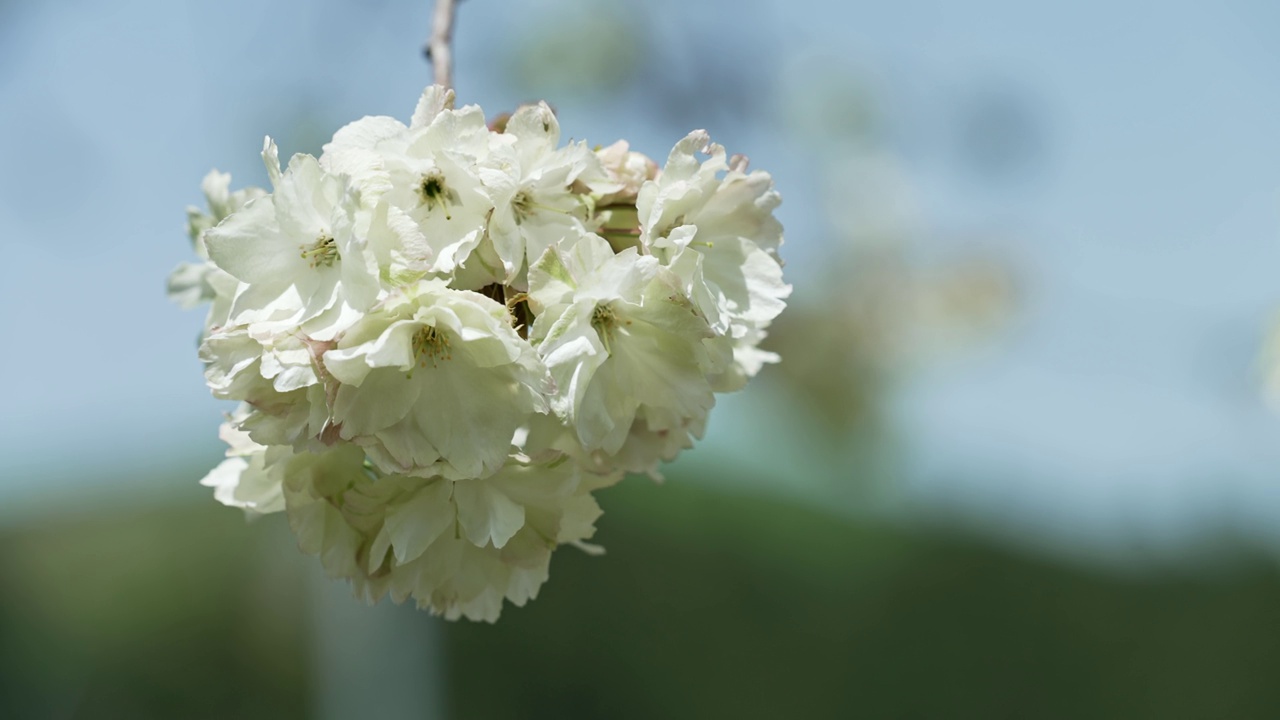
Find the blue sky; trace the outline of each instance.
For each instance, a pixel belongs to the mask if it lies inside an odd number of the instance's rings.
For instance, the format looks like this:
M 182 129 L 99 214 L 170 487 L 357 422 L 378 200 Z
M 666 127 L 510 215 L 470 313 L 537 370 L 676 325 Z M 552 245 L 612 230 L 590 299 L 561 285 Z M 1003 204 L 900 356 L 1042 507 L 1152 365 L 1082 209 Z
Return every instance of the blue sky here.
M 1269 3 L 1076 3 L 1055 9 L 1010 2 L 856 4 L 839 2 L 675 3 L 653 2 L 650 27 L 695 26 L 708 44 L 746 37 L 759 61 L 759 91 L 782 97 L 807 56 L 845 65 L 876 88 L 894 154 L 909 181 L 920 230 L 946 238 L 994 232 L 1019 273 L 1023 304 L 1013 325 L 989 349 L 925 369 L 895 400 L 894 414 L 910 452 L 903 492 L 916 504 L 956 506 L 1020 532 L 1121 541 L 1135 533 L 1168 538 L 1222 516 L 1264 530 L 1280 516 L 1280 422 L 1258 395 L 1256 358 L 1263 330 L 1280 303 L 1280 50 L 1267 34 L 1280 12 Z M 287 155 L 363 114 L 408 115 L 429 74 L 419 55 L 431 3 L 353 2 L 280 3 L 72 2 L 6 7 L 0 27 L 0 185 L 0 338 L 0 375 L 9 382 L 0 434 L 0 505 L 91 485 L 97 478 L 186 456 L 219 457 L 215 428 L 223 408 L 208 398 L 193 349 L 201 318 L 164 301 L 167 271 L 187 257 L 183 208 L 200 201 L 198 182 L 211 166 L 232 172 L 238 183 L 265 181 L 257 154 L 264 133 L 279 136 Z M 799 300 L 830 249 L 814 190 L 814 158 L 766 125 L 722 123 L 718 137 L 772 172 L 787 201 L 778 213 L 788 229 L 787 266 Z M 519 103 L 494 56 L 566 1 L 492 4 L 504 13 L 482 13 L 486 0 L 470 0 L 460 8 L 457 80 L 462 98 L 494 111 Z M 1029 118 L 1030 148 L 1012 171 L 988 176 L 974 170 L 954 132 L 974 99 L 1008 91 Z M 654 120 L 635 97 L 596 103 L 572 99 L 559 105 L 565 134 L 607 143 L 622 135 L 657 158 L 686 130 Z M 769 431 L 769 400 L 748 391 L 720 407 L 698 463 L 737 455 Z M 751 428 L 727 417 L 763 417 Z

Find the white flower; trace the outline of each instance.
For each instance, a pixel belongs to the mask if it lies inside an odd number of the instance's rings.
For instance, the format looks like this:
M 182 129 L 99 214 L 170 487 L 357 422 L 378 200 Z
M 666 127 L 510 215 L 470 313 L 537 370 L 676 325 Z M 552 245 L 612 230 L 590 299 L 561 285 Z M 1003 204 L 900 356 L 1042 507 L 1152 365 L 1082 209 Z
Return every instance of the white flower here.
M 237 324 L 264 323 L 274 327 L 295 326 L 310 322 L 309 335 L 327 340 L 375 302 L 380 292 L 376 260 L 365 239 L 369 220 L 357 216 L 358 200 L 341 177 L 324 172 L 312 156 L 296 155 L 282 175 L 276 164 L 274 144 L 269 141 L 263 157 L 273 174 L 274 193 L 250 203 L 205 234 L 212 262 L 241 282 L 231 308 L 230 320 Z
M 289 523 L 303 552 L 319 556 L 323 567 L 331 577 L 354 579 L 366 578 L 376 582 L 362 556 L 362 547 L 367 549 L 367 539 L 342 514 L 342 499 L 354 488 L 373 482 L 375 476 L 366 470 L 364 453 L 354 445 L 340 444 L 324 451 L 290 454 L 279 462 L 283 476 L 283 491 Z
M 199 353 L 214 397 L 241 403 L 222 429 L 228 457 L 202 480 L 220 502 L 258 515 L 283 509 L 303 551 L 318 556 L 329 575 L 350 579 L 361 598 L 409 600 L 446 617 L 494 621 L 507 601 L 520 605 L 535 596 L 548 574 L 551 552 L 560 544 L 586 545 L 600 511 L 590 493 L 631 473 L 650 473 L 701 438 L 717 393 L 736 390 L 776 356 L 758 348 L 789 293 L 776 252 L 782 241 L 772 180 L 695 131 L 675 146 L 663 170 L 623 142 L 592 152 L 584 142 L 560 147 L 560 125 L 545 102 L 519 108 L 499 130 L 490 130 L 479 107 L 454 108 L 453 92 L 435 85 L 424 92 L 408 125 L 390 117 L 366 117 L 338 130 L 320 158 L 297 154 L 282 171 L 274 142 L 262 150 L 272 189 L 229 192 L 230 177 L 214 171 L 203 181 L 210 212 L 190 211 L 189 227 L 199 262 L 181 266 L 170 277 L 170 294 L 183 305 L 211 301 Z
M 536 261 L 548 247 L 568 245 L 583 233 L 586 209 L 576 184 L 602 180 L 605 174 L 595 155 L 581 142 L 557 149 L 560 131 L 555 115 L 545 103 L 522 106 L 508 119 L 502 134 L 493 136 L 493 153 L 479 172 L 496 204 L 488 228 L 496 253 L 504 268 L 502 282 L 511 283 L 526 264 Z
M 228 506 L 241 508 L 252 514 L 266 514 L 284 510 L 284 501 L 282 489 L 283 468 L 279 461 L 282 455 L 281 451 L 273 451 L 252 441 L 247 434 L 237 429 L 234 420 L 223 423 L 218 434 L 228 445 L 227 458 L 201 480 L 201 484 L 213 488 L 215 499 Z
M 536 465 L 514 456 L 499 472 L 485 479 L 460 480 L 377 475 L 363 465 L 361 455 L 345 445 L 327 453 L 294 456 L 289 462 L 285 493 L 290 522 L 304 551 L 319 556 L 329 575 L 351 579 L 358 595 L 373 603 L 389 593 L 396 603 L 413 597 L 418 605 L 450 619 L 497 620 L 504 598 L 519 606 L 535 596 L 547 577 L 551 553 L 559 543 L 579 543 L 590 538 L 601 511 L 589 494 L 603 479 L 586 477 L 571 463 Z
M 547 410 L 544 395 L 552 389 L 545 369 L 530 346 L 512 328 L 506 307 L 478 293 L 449 289 L 442 280 L 423 281 L 392 298 L 351 328 L 323 358 L 324 367 L 339 382 L 332 410 L 342 438 L 363 446 L 383 472 L 423 476 L 442 475 L 453 479 L 489 475 L 503 464 L 516 429 L 532 414 Z
M 717 392 L 732 392 L 740 389 L 766 365 L 779 362 L 780 358 L 776 353 L 760 349 L 758 346 L 767 334 L 763 328 L 748 327 L 743 335 L 732 339 L 731 351 L 733 360 L 725 367 L 724 372 L 711 376 L 710 379 Z
M 286 444 L 301 447 L 321 435 L 328 422 L 327 389 L 313 359 L 319 345 L 293 334 L 280 334 L 264 340 L 255 339 L 245 326 L 212 331 L 202 342 L 200 354 L 206 365 L 206 380 L 216 398 L 245 402 L 253 410 L 236 417 L 236 426 L 248 432 L 255 441 L 265 445 Z
M 188 232 L 196 253 L 200 258 L 207 258 L 202 237 L 203 233 L 250 202 L 267 194 L 264 189 L 251 186 L 232 192 L 230 188 L 231 174 L 211 170 L 202 181 L 201 186 L 209 211 L 206 213 L 193 206 L 187 207 L 188 225 Z
M 484 480 L 416 482 L 392 507 L 369 553 L 373 558 L 382 550 L 393 564 L 389 588 L 394 600 L 414 597 L 420 605 L 452 619 L 464 615 L 474 620 L 496 621 L 503 597 L 520 606 L 533 597 L 547 577 L 551 553 L 558 544 L 584 541 L 594 535 L 594 523 L 601 513 L 579 471 L 571 462 L 555 466 L 536 466 L 513 460 L 498 473 Z M 446 502 L 441 513 L 440 499 L 451 498 L 453 508 Z
M 671 461 L 683 450 L 693 447 L 694 441 L 702 437 L 706 428 L 707 414 L 690 416 L 661 429 L 654 429 L 648 423 L 639 421 L 633 424 L 626 441 L 613 459 L 613 467 L 628 473 L 647 474 L 659 481 L 663 476 L 656 470 L 657 463 Z
M 659 178 L 643 185 L 636 204 L 642 227 L 641 244 L 679 275 L 687 292 L 719 333 L 729 336 L 740 349 L 736 375 L 748 378 L 770 354 L 751 352 L 770 322 L 781 312 L 792 288 L 784 282 L 777 251 L 782 242 L 782 228 L 772 213 L 780 201 L 767 172 L 746 172 L 746 159 L 739 156 L 727 163 L 723 147 L 711 143 L 704 131 L 696 131 L 676 144 Z
M 584 447 L 573 428 L 567 428 L 553 416 L 535 416 L 531 422 L 525 451 L 537 458 L 558 458 L 565 455 L 570 456 L 583 469 L 595 474 L 624 473 L 648 475 L 655 480 L 661 480 L 663 476 L 658 470 L 658 464 L 674 460 L 681 451 L 692 447 L 695 440 L 702 437 L 706 429 L 707 413 L 682 419 L 672 427 L 656 430 L 649 427 L 647 420 L 636 417 L 617 452 L 607 453 L 601 449 L 590 450 Z
M 424 93 L 409 127 L 390 117 L 369 117 L 345 126 L 325 148 L 321 161 L 325 168 L 351 176 L 353 185 L 360 189 L 367 207 L 386 201 L 391 224 L 396 224 L 400 215 L 413 220 L 420 233 L 409 242 L 409 247 L 398 250 L 410 267 L 422 267 L 434 273 L 450 274 L 464 262 L 484 237 L 487 219 L 493 205 L 480 180 L 477 165 L 489 155 L 490 135 L 481 109 L 473 105 L 453 110 L 453 93 L 435 85 Z
M 656 432 L 677 431 L 705 415 L 715 402 L 706 375 L 720 371 L 712 346 L 704 342 L 716 338 L 705 319 L 683 294 L 676 278 L 653 258 L 638 255 L 634 248 L 615 254 L 606 241 L 596 235 L 586 235 L 565 252 L 549 249 L 530 271 L 530 302 L 538 316 L 530 336 L 557 382 L 558 392 L 552 402 L 553 409 L 565 418 L 586 451 L 599 450 L 611 455 L 620 452 L 637 420 Z
M 209 261 L 204 235 L 207 231 L 251 201 L 267 194 L 262 188 L 249 187 L 233 192 L 229 191 L 231 175 L 213 170 L 203 178 L 202 186 L 209 212 L 204 212 L 193 206 L 187 208 L 188 231 L 195 253 L 201 262 L 179 264 L 168 278 L 168 296 L 185 310 L 205 302 L 229 301 L 236 285 L 235 281 Z
M 645 182 L 657 177 L 658 169 L 657 163 L 642 153 L 631 151 L 629 144 L 624 140 L 620 140 L 607 147 L 599 149 L 595 152 L 606 174 L 603 182 L 588 183 L 597 195 L 597 205 L 601 206 L 630 204 L 634 206 L 639 191 Z

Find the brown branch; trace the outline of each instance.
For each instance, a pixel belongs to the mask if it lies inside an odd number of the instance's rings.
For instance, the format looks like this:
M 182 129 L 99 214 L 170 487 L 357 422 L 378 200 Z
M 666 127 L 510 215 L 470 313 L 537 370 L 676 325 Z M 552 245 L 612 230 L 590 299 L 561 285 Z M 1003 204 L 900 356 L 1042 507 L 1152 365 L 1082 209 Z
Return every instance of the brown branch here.
M 425 49 L 425 55 L 432 64 L 435 83 L 449 88 L 453 87 L 452 78 L 452 40 L 457 0 L 435 0 L 431 34 Z

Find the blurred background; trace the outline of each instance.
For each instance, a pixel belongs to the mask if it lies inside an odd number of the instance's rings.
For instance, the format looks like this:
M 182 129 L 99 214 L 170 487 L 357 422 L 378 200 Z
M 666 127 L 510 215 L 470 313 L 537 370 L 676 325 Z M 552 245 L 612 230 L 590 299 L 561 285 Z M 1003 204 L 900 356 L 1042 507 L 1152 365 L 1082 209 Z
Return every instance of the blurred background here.
M 565 137 L 607 144 L 620 137 L 657 159 L 694 127 L 775 176 L 793 299 L 768 343 L 785 358 L 715 410 L 706 440 L 667 468 L 663 486 L 636 477 L 600 494 L 602 559 L 562 548 L 538 600 L 491 625 L 449 624 L 404 607 L 362 608 L 297 550 L 281 516 L 248 522 L 196 483 L 222 456 L 215 429 L 227 407 L 209 399 L 194 348 L 203 316 L 165 301 L 165 275 L 190 255 L 183 207 L 202 203 L 198 182 L 211 167 L 233 173 L 233 187 L 267 183 L 258 154 L 265 133 L 287 154 L 317 151 L 337 127 L 368 113 L 408 118 L 430 72 L 420 53 L 430 25 L 431 1 L 0 2 L 0 376 L 6 380 L 0 427 L 0 718 L 164 718 L 1275 717 L 1280 715 L 1280 420 L 1267 400 L 1267 333 L 1280 302 L 1280 44 L 1280 5 L 1260 1 L 1019 3 L 999 0 L 850 3 L 833 0 L 465 1 L 458 10 L 456 81 L 460 98 L 494 114 L 543 97 L 557 108 Z

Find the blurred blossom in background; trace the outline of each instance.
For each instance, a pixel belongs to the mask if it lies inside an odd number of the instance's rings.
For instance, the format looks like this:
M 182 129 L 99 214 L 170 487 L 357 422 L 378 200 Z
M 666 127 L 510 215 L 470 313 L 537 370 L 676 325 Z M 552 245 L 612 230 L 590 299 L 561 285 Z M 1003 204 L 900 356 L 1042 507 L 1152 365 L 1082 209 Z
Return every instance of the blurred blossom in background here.
M 431 74 L 419 50 L 430 26 L 430 1 L 0 3 L 0 249 L 0 376 L 7 378 L 0 456 L 0 717 L 389 717 L 1263 717 L 1279 704 L 1280 415 L 1268 402 L 1268 334 L 1280 305 L 1280 51 L 1266 31 L 1280 23 L 1280 7 L 1264 2 L 1079 3 L 1053 8 L 1001 1 L 947 2 L 470 0 L 460 5 L 455 42 L 459 101 L 498 111 L 543 98 L 557 109 L 565 136 L 606 145 L 621 137 L 657 160 L 693 127 L 772 173 L 782 196 L 791 302 L 766 342 L 784 358 L 714 412 L 706 440 L 667 468 L 663 486 L 635 477 L 602 494 L 601 559 L 562 550 L 539 599 L 492 625 L 447 624 L 404 607 L 361 608 L 296 550 L 279 516 L 248 523 L 195 483 L 222 455 L 215 428 L 227 408 L 208 397 L 194 349 L 202 318 L 165 302 L 164 277 L 189 255 L 183 208 L 201 203 L 199 181 L 211 167 L 232 173 L 234 187 L 267 183 L 257 152 L 266 133 L 290 153 L 315 152 L 337 127 L 366 114 L 406 117 Z

